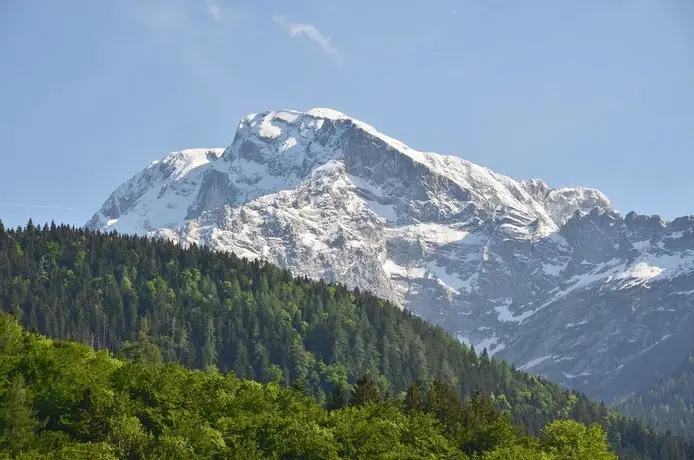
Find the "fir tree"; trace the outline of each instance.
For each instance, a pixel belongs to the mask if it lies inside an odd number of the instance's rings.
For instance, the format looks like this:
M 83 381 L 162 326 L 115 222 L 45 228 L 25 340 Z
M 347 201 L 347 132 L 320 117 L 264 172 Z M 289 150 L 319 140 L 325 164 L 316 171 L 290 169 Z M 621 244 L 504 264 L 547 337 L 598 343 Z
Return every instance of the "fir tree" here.
M 356 385 L 350 400 L 350 405 L 357 406 L 379 402 L 381 398 L 376 382 L 370 374 L 366 374 L 356 382 Z
M 422 392 L 422 384 L 420 380 L 415 380 L 408 388 L 405 398 L 404 405 L 406 412 L 421 411 L 425 408 L 423 395 Z

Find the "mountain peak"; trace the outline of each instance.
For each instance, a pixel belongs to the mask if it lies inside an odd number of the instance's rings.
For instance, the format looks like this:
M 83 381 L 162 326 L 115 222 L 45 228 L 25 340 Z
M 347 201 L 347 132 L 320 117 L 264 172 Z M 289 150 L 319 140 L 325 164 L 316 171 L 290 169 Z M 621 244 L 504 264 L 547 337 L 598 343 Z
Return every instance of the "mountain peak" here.
M 269 110 L 259 113 L 252 113 L 243 118 L 239 125 L 235 140 L 251 135 L 267 142 L 282 142 L 283 151 L 293 147 L 297 134 L 302 138 L 307 138 L 313 135 L 322 135 L 322 137 L 337 134 L 339 126 L 343 128 L 354 127 L 380 140 L 401 151 L 411 150 L 407 145 L 380 132 L 370 125 L 362 121 L 330 108 L 314 108 L 304 112 L 284 109 L 280 110 Z
M 351 120 L 354 119 L 341 112 L 330 108 L 314 108 L 307 111 L 306 114 L 314 117 L 323 118 L 334 120 L 343 120 L 347 119 Z
M 511 227 L 528 228 L 515 235 L 538 233 L 545 235 L 556 231 L 576 211 L 584 214 L 597 207 L 602 211 L 612 209 L 609 200 L 597 190 L 580 187 L 552 189 L 544 181 L 537 179 L 519 182 L 456 156 L 418 151 L 378 131 L 371 126 L 334 109 L 315 108 L 304 112 L 292 110 L 272 110 L 249 114 L 241 120 L 233 141 L 226 149 L 191 149 L 169 154 L 161 161 L 152 162 L 147 169 L 117 189 L 88 225 L 94 228 L 116 228 L 121 231 L 141 232 L 179 225 L 185 220 L 222 205 L 240 206 L 264 195 L 293 189 L 310 177 L 313 170 L 334 161 L 344 163 L 343 174 L 362 183 L 357 194 L 370 193 L 377 200 L 370 203 L 390 203 L 400 209 L 397 219 L 427 222 L 463 222 L 471 219 L 507 215 L 514 223 Z M 140 216 L 136 225 L 124 225 L 121 215 L 128 214 Z M 363 186 L 379 188 L 376 194 L 367 191 Z

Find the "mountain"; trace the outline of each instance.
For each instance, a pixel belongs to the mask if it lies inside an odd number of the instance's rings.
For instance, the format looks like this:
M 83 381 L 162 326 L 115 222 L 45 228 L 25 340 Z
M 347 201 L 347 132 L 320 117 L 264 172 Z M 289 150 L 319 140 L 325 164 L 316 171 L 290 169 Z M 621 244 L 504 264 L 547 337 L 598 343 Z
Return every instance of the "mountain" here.
M 242 120 L 232 143 L 225 149 L 186 150 L 168 155 L 121 185 L 87 224 L 87 228 L 161 237 L 183 244 L 197 244 L 275 263 L 301 275 L 333 281 L 372 292 L 442 326 L 458 339 L 525 369 L 607 401 L 626 394 L 643 391 L 671 372 L 694 347 L 694 307 L 694 217 L 685 217 L 669 222 L 657 216 L 619 215 L 600 191 L 579 187 L 553 189 L 541 180 L 517 181 L 457 157 L 415 150 L 360 121 L 330 109 L 314 109 L 305 113 L 283 110 L 249 115 Z
M 484 403 L 472 412 L 485 419 L 492 409 L 503 412 L 526 434 L 541 436 L 557 418 L 603 426 L 612 448 L 624 459 L 690 459 L 694 445 L 681 438 L 657 432 L 590 400 L 585 395 L 512 368 L 502 361 L 478 354 L 432 324 L 371 294 L 298 277 L 271 264 L 239 259 L 234 255 L 192 245 L 186 248 L 167 241 L 53 225 L 35 226 L 31 221 L 22 229 L 5 229 L 0 221 L 0 306 L 29 330 L 57 339 L 92 345 L 98 353 L 75 344 L 53 343 L 44 338 L 24 353 L 21 348 L 36 339 L 34 333 L 18 337 L 12 331 L 18 328 L 0 319 L 0 453 L 6 444 L 9 417 L 10 441 L 18 440 L 15 429 L 26 436 L 48 427 L 46 442 L 26 442 L 28 448 L 47 447 L 74 437 L 76 441 L 108 442 L 123 435 L 143 441 L 170 441 L 182 448 L 195 439 L 221 438 L 215 430 L 249 439 L 248 431 L 217 419 L 232 413 L 234 421 L 248 429 L 270 423 L 262 439 L 288 420 L 274 418 L 274 406 L 251 404 L 260 419 L 249 421 L 227 405 L 239 394 L 219 380 L 219 371 L 273 385 L 268 390 L 277 396 L 277 385 L 299 389 L 331 409 L 347 402 L 373 400 L 374 394 L 388 394 L 417 408 L 428 399 L 459 447 L 481 442 L 469 433 L 475 421 L 456 410 L 457 401 Z M 488 441 L 510 435 L 507 423 L 478 434 Z M 109 358 L 114 355 L 146 363 L 145 369 L 122 366 Z M 206 384 L 198 387 L 200 373 L 185 373 L 172 363 L 207 371 Z M 398 432 L 402 418 L 395 418 L 381 427 L 392 437 Z M 378 408 L 363 415 L 378 425 Z M 150 454 L 146 458 L 182 458 L 173 454 Z M 361 442 L 370 429 L 365 425 L 355 437 Z M 539 458 L 507 452 L 503 458 Z M 207 398 L 203 410 L 192 394 Z M 353 418 L 351 424 L 370 425 Z M 212 415 L 207 408 L 220 406 Z M 436 386 L 439 397 L 430 397 Z M 569 435 L 562 427 L 556 434 Z M 83 458 L 76 455 L 54 458 Z

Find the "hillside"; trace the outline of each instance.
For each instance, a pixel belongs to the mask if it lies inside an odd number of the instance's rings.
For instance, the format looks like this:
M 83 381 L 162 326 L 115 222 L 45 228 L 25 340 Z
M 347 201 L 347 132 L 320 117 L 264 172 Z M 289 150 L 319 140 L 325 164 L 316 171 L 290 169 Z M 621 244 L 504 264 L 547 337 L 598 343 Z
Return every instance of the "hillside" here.
M 643 392 L 623 398 L 616 406 L 623 412 L 646 420 L 653 426 L 663 431 L 669 430 L 674 433 L 694 439 L 694 353 L 691 353 L 673 373 L 659 381 L 657 385 Z
M 507 417 L 491 409 L 481 396 L 461 405 L 448 386 L 437 381 L 428 389 L 413 384 L 405 400 L 382 399 L 368 378 L 361 379 L 348 403 L 326 410 L 297 389 L 281 389 L 275 382 L 266 385 L 221 374 L 216 370 L 188 371 L 177 365 L 160 365 L 144 362 L 124 362 L 83 345 L 55 341 L 24 332 L 9 316 L 0 312 L 0 456 L 21 459 L 83 459 L 150 458 L 183 459 L 193 458 L 238 459 L 363 459 L 442 458 L 450 459 L 481 458 L 552 459 L 609 460 L 617 457 L 608 451 L 605 432 L 596 425 L 588 427 L 569 421 L 558 421 L 546 426 L 540 439 L 520 435 Z
M 346 389 L 364 374 L 373 375 L 382 393 L 401 394 L 417 379 L 428 382 L 438 379 L 452 384 L 457 394 L 469 399 L 478 389 L 488 394 L 497 409 L 509 412 L 511 419 L 529 433 L 537 435 L 552 420 L 569 417 L 583 423 L 600 423 L 606 430 L 611 444 L 623 458 L 687 458 L 687 445 L 677 437 L 657 435 L 593 402 L 581 394 L 564 389 L 541 378 L 516 371 L 501 361 L 480 355 L 422 319 L 372 295 L 329 284 L 293 277 L 289 271 L 256 261 L 252 261 L 194 246 L 186 249 L 169 242 L 55 226 L 36 227 L 31 222 L 23 229 L 11 230 L 0 227 L 0 305 L 17 316 L 26 327 L 55 338 L 78 341 L 131 357 L 154 361 L 177 362 L 195 368 L 218 367 L 222 372 L 233 371 L 238 377 L 290 385 L 299 384 L 322 404 L 327 395 Z

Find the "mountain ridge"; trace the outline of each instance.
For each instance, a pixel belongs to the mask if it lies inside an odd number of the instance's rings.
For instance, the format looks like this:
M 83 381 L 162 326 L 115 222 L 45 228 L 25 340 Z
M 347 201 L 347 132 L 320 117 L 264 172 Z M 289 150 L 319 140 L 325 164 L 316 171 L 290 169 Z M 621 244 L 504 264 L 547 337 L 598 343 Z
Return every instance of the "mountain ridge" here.
M 312 109 L 305 113 L 286 110 L 265 112 L 246 116 L 241 122 L 231 145 L 226 148 L 190 149 L 169 153 L 163 161 L 155 160 L 144 171 L 123 184 L 113 195 L 122 194 L 124 186 L 140 181 L 142 173 L 158 169 L 163 175 L 177 183 L 187 173 L 221 158 L 228 163 L 245 159 L 247 164 L 254 160 L 265 160 L 257 164 L 270 163 L 268 172 L 280 175 L 282 167 L 289 166 L 286 157 L 295 158 L 296 154 L 263 158 L 263 154 L 272 153 L 257 147 L 273 140 L 280 153 L 292 148 L 296 151 L 297 136 L 284 135 L 282 129 L 272 123 L 287 124 L 295 122 L 301 117 L 300 138 L 306 137 L 308 129 L 316 130 L 319 141 L 334 133 L 337 125 L 348 124 L 369 135 L 374 140 L 379 141 L 416 163 L 430 169 L 440 166 L 435 172 L 454 183 L 461 177 L 451 176 L 442 167 L 457 162 L 472 170 L 469 175 L 488 175 L 504 185 L 510 183 L 513 188 L 512 193 L 518 195 L 523 189 L 539 197 L 538 190 L 543 192 L 542 200 L 557 194 L 590 195 L 582 200 L 606 209 L 612 209 L 609 201 L 599 190 L 580 187 L 551 188 L 544 182 L 536 179 L 517 183 L 508 177 L 496 173 L 485 167 L 479 166 L 454 155 L 443 155 L 415 150 L 403 143 L 381 133 L 369 125 L 331 109 Z M 338 157 L 343 153 L 341 145 L 327 145 L 322 154 L 305 164 L 296 179 L 304 178 L 311 169 Z M 86 226 L 93 227 L 101 226 L 118 228 L 115 222 L 108 224 L 114 215 L 120 214 L 120 209 L 110 209 L 109 218 L 98 220 L 98 212 Z M 506 191 L 496 189 L 497 199 L 507 206 L 519 205 L 518 200 Z M 466 184 L 469 193 L 477 194 L 478 201 L 485 202 L 487 196 L 480 196 L 474 186 L 486 181 Z M 558 220 L 560 224 L 571 216 L 573 210 L 559 213 Z M 207 152 L 211 152 L 212 160 L 200 158 Z M 238 174 L 238 166 L 250 166 L 243 162 L 231 171 Z M 297 184 L 272 184 L 286 187 Z M 251 178 L 241 176 L 240 183 Z M 255 195 L 244 196 L 246 202 Z M 315 154 L 308 145 L 308 154 Z M 220 167 L 209 169 L 224 170 Z M 306 154 L 301 157 L 306 162 Z M 283 190 L 278 186 L 275 190 Z M 588 210 L 594 206 L 588 205 Z

